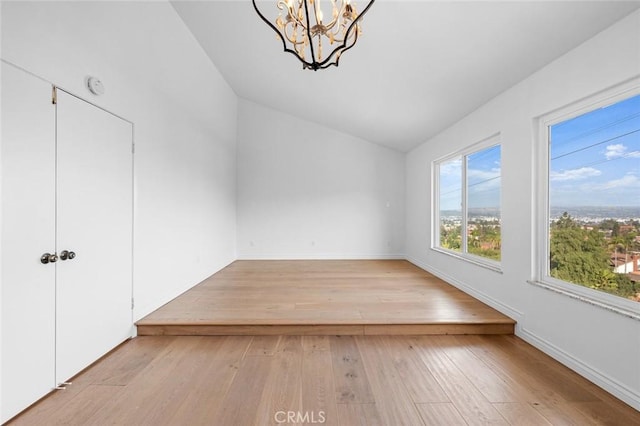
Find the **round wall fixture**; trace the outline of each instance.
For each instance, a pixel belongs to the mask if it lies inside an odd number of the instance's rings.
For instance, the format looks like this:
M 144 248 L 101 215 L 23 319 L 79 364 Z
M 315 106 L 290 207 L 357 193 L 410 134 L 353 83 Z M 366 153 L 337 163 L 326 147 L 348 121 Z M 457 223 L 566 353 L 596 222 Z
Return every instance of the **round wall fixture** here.
M 104 94 L 105 90 L 103 83 L 97 78 L 95 77 L 89 77 L 87 81 L 87 84 L 89 91 L 95 95 L 100 95 Z

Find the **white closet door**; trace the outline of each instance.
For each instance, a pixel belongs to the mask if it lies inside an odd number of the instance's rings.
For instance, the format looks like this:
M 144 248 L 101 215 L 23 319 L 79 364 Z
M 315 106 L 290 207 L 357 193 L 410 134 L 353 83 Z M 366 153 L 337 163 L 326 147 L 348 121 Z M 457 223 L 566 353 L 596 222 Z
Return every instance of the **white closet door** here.
M 58 260 L 56 283 L 56 382 L 64 382 L 133 334 L 131 304 L 132 282 L 132 124 L 58 89 L 57 106 L 57 252 L 60 257 L 65 250 L 75 253 L 75 259 Z
M 55 250 L 55 108 L 52 104 L 52 85 L 2 62 L 2 114 L 1 119 L 2 127 L 0 151 L 2 182 L 2 216 L 1 301 L 2 305 L 1 334 L 2 361 L 0 374 L 1 380 L 0 423 L 4 422 L 50 391 L 54 386 L 54 355 L 55 263 L 42 264 L 39 257 L 46 252 L 53 254 Z

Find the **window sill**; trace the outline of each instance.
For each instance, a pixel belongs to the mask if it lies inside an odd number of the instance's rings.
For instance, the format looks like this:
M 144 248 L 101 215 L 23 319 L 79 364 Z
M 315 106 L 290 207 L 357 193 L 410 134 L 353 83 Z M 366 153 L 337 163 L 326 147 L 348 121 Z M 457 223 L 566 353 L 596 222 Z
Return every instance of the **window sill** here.
M 485 260 L 482 258 L 477 256 L 466 254 L 444 249 L 437 247 L 432 247 L 431 250 L 469 263 L 501 274 L 503 273 L 500 263 L 493 261 L 489 260 Z
M 625 306 L 627 301 L 623 299 L 619 301 L 615 301 L 607 300 L 611 297 L 618 297 L 611 295 L 587 288 L 568 288 L 568 286 L 577 286 L 573 284 L 561 284 L 550 282 L 545 282 L 534 280 L 528 280 L 527 282 L 532 285 L 581 301 L 600 308 L 635 320 L 640 322 L 640 302 L 638 307 L 632 306 Z M 637 302 L 628 301 L 628 303 L 632 304 Z

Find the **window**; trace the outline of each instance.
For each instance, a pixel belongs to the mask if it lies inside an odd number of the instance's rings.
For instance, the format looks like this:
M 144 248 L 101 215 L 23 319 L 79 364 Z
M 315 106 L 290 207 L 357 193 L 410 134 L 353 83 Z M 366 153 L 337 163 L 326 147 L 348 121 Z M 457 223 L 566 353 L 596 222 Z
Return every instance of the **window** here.
M 640 302 L 640 274 L 638 268 L 640 261 L 640 95 L 631 96 L 627 94 L 598 103 L 572 113 L 565 111 L 557 118 L 550 117 L 543 121 L 545 175 L 546 181 L 542 195 L 545 210 L 542 214 L 541 274 L 544 281 L 591 289 L 586 294 L 599 300 L 610 301 L 623 298 L 633 302 Z M 616 297 L 600 299 L 599 293 L 606 293 Z
M 501 260 L 501 150 L 497 135 L 469 149 L 434 162 L 434 200 L 436 204 L 434 226 L 434 248 L 494 266 Z

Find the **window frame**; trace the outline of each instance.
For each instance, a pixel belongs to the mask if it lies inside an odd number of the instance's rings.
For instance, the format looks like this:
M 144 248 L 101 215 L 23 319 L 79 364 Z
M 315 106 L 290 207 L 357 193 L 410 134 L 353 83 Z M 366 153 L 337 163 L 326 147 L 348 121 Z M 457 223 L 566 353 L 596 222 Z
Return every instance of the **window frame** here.
M 431 250 L 456 258 L 463 260 L 469 263 L 489 269 L 496 272 L 502 273 L 501 261 L 494 260 L 470 253 L 467 246 L 468 240 L 467 232 L 468 218 L 468 190 L 467 169 L 469 156 L 494 147 L 500 147 L 500 216 L 501 246 L 503 237 L 502 230 L 502 196 L 503 192 L 502 177 L 502 148 L 501 133 L 498 132 L 469 146 L 436 159 L 431 162 L 432 180 L 431 195 L 432 217 Z M 461 229 L 461 251 L 452 250 L 440 246 L 440 165 L 457 158 L 461 159 L 461 214 L 462 218 Z M 501 249 L 501 260 L 502 258 L 502 247 Z
M 636 78 L 630 81 L 575 102 L 540 116 L 534 119 L 535 141 L 536 173 L 534 181 L 534 192 L 536 199 L 534 217 L 534 236 L 533 243 L 534 265 L 533 276 L 529 283 L 636 320 L 640 320 L 640 303 L 628 300 L 622 297 L 556 278 L 550 275 L 550 175 L 550 127 L 604 107 L 612 105 L 640 94 L 640 78 Z

